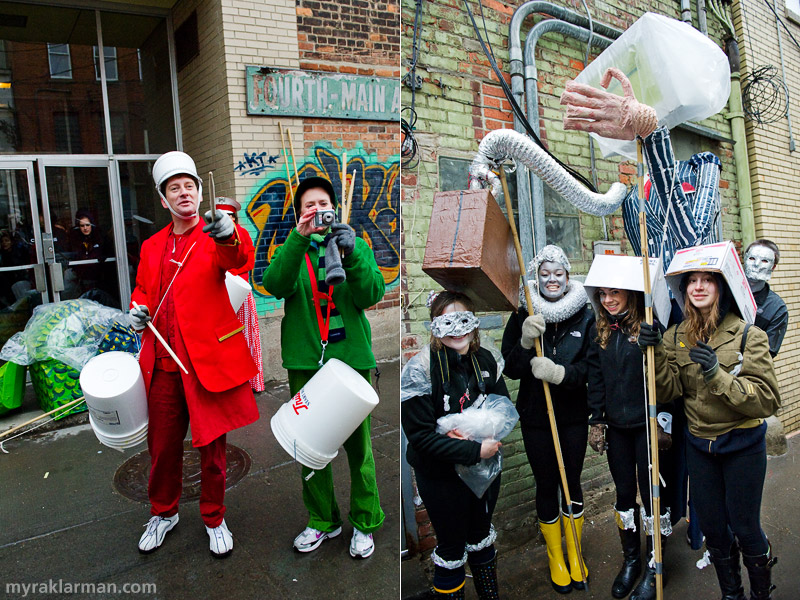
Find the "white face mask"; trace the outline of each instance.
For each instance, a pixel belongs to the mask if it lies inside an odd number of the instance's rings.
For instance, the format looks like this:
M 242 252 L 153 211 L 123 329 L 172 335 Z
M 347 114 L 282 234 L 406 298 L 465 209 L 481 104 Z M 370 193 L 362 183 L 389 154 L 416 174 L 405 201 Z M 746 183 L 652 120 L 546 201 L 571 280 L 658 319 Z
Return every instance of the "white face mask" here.
M 479 325 L 479 319 L 470 311 L 457 311 L 440 315 L 434 318 L 431 323 L 431 332 L 433 336 L 440 339 L 446 337 L 458 337 L 463 336 L 475 330 Z
M 745 266 L 744 264 L 746 278 L 750 281 L 756 282 L 761 281 L 767 282 L 771 277 L 775 262 L 775 254 L 770 248 L 760 245 L 756 245 L 749 249 L 745 256 Z
M 541 264 L 537 273 L 540 293 L 547 301 L 554 301 L 560 299 L 565 294 L 568 277 L 567 271 L 561 263 L 550 261 L 546 261 Z

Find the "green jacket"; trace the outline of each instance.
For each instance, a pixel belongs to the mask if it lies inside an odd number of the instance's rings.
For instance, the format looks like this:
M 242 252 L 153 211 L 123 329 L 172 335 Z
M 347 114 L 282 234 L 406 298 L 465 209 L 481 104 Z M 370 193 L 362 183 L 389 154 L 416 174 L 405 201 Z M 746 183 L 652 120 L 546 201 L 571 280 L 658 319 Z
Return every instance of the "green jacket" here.
M 312 297 L 312 290 L 304 255 L 308 253 L 316 274 L 318 266 L 318 249 L 311 245 L 312 239 L 320 244 L 324 238 L 314 233 L 310 239 L 293 230 L 283 245 L 276 250 L 263 278 L 263 285 L 274 297 L 285 300 L 281 331 L 282 364 L 285 369 L 317 370 L 321 352 L 321 336 Z M 371 249 L 363 239 L 357 237 L 354 251 L 342 260 L 347 280 L 334 288 L 333 299 L 344 323 L 346 338 L 340 342 L 329 343 L 325 351 L 325 361 L 336 357 L 355 369 L 373 369 L 376 363 L 371 346 L 371 329 L 364 311 L 381 300 L 384 294 L 385 284 Z
M 712 440 L 736 428 L 755 425 L 759 420 L 775 413 L 780 405 L 779 390 L 766 334 L 756 327 L 749 327 L 741 369 L 736 376 L 730 373 L 740 363 L 739 356 L 745 324 L 736 314 L 728 313 L 713 333 L 708 343 L 715 352 L 719 362 L 719 369 L 707 383 L 704 379 L 700 366 L 689 358 L 690 348 L 685 336 L 685 322 L 669 328 L 664 335 L 664 343 L 655 347 L 655 365 L 658 402 L 670 402 L 683 395 L 689 430 L 694 436 Z

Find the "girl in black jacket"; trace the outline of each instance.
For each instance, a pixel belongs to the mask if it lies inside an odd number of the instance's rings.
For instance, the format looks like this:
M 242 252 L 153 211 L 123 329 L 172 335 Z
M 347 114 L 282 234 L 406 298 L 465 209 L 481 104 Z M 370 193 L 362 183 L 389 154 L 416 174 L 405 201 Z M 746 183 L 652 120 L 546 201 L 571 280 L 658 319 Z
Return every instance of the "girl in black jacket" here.
M 504 375 L 521 380 L 516 405 L 519 414 L 525 450 L 536 482 L 536 504 L 540 528 L 547 545 L 551 584 L 560 594 L 583 588 L 581 566 L 568 518 L 569 509 L 564 500 L 560 510 L 558 498 L 561 482 L 545 400 L 542 380 L 549 382 L 578 537 L 580 543 L 583 520 L 583 499 L 580 480 L 587 445 L 586 356 L 589 345 L 589 330 L 594 320 L 582 284 L 569 279 L 570 262 L 558 246 L 548 245 L 543 248 L 528 268 L 536 283 L 533 290 L 535 315 L 530 316 L 524 307 L 510 316 L 503 336 L 502 352 L 506 361 Z M 570 569 L 566 567 L 562 547 L 562 520 L 564 525 Z M 539 336 L 544 356 L 536 357 L 535 340 Z M 584 564 L 584 573 L 589 574 Z
M 482 497 L 478 498 L 456 473 L 455 465 L 473 465 L 496 454 L 502 444 L 493 440 L 478 441 L 467 440 L 456 428 L 443 435 L 436 431 L 437 420 L 444 415 L 461 412 L 490 393 L 508 397 L 507 388 L 492 354 L 480 346 L 477 318 L 473 314 L 471 301 L 464 295 L 446 291 L 437 295 L 430 306 L 432 341 L 404 366 L 401 378 L 401 416 L 403 430 L 408 440 L 407 461 L 415 470 L 417 487 L 437 537 L 437 545 L 431 557 L 435 565 L 433 584 L 436 597 L 464 598 L 465 563 L 469 563 L 477 593 L 481 600 L 492 600 L 499 597 L 496 573 L 495 532 L 491 520 L 500 487 L 500 474 L 496 477 Z
M 622 289 L 599 287 L 595 291 L 596 322 L 590 333 L 591 345 L 589 351 L 588 387 L 591 431 L 588 444 L 602 454 L 606 448 L 609 466 L 616 489 L 616 518 L 623 551 L 623 565 L 612 586 L 612 597 L 624 598 L 631 590 L 642 569 L 640 534 L 642 520 L 647 538 L 648 569 L 631 596 L 631 600 L 650 600 L 656 597 L 655 570 L 648 565 L 652 550 L 653 522 L 650 499 L 650 462 L 642 354 L 637 344 L 640 324 L 644 315 L 644 293 Z M 661 529 L 662 537 L 671 534 L 669 509 L 662 505 Z M 637 480 L 642 501 L 641 516 L 636 500 Z M 669 447 L 669 437 L 659 432 L 662 445 Z

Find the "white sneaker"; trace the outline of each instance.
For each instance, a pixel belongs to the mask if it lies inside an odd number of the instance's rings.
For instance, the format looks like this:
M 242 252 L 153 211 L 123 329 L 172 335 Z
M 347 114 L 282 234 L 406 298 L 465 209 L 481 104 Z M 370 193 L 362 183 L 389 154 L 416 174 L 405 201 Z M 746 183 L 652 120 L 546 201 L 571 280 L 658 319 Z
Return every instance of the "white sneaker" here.
M 216 558 L 226 558 L 232 553 L 233 547 L 233 540 L 232 535 L 227 526 L 224 520 L 215 528 L 205 527 L 210 539 L 210 550 L 212 555 Z
M 140 553 L 145 554 L 151 553 L 158 549 L 162 543 L 167 533 L 173 529 L 177 524 L 180 518 L 177 513 L 171 517 L 153 516 L 145 526 L 146 530 L 139 540 L 138 547 Z
M 314 528 L 308 527 L 296 537 L 293 544 L 295 549 L 300 552 L 310 552 L 318 548 L 324 540 L 338 536 L 342 530 L 341 526 L 330 532 L 323 532 Z
M 374 543 L 372 533 L 368 534 L 364 533 L 359 530 L 354 528 L 350 546 L 350 554 L 353 558 L 357 558 L 361 559 L 369 557 L 374 551 Z

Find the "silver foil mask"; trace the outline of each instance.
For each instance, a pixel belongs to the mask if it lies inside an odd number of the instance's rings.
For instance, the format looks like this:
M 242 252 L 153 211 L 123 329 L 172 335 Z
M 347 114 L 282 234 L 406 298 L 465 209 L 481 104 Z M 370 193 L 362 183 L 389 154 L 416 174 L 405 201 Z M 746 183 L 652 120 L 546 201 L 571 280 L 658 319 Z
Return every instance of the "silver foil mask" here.
M 746 278 L 752 281 L 762 281 L 767 282 L 771 278 L 772 272 L 775 262 L 775 254 L 770 248 L 760 245 L 755 245 L 746 253 L 744 266 Z
M 540 266 L 537 274 L 540 293 L 542 297 L 550 301 L 554 301 L 560 299 L 565 294 L 568 277 L 568 272 L 561 263 L 550 261 L 545 261 Z M 548 289 L 549 286 L 554 289 Z
M 452 337 L 459 337 L 467 334 L 478 328 L 479 324 L 479 319 L 470 311 L 457 311 L 440 315 L 434 318 L 431 322 L 431 332 L 433 336 L 437 338 Z

